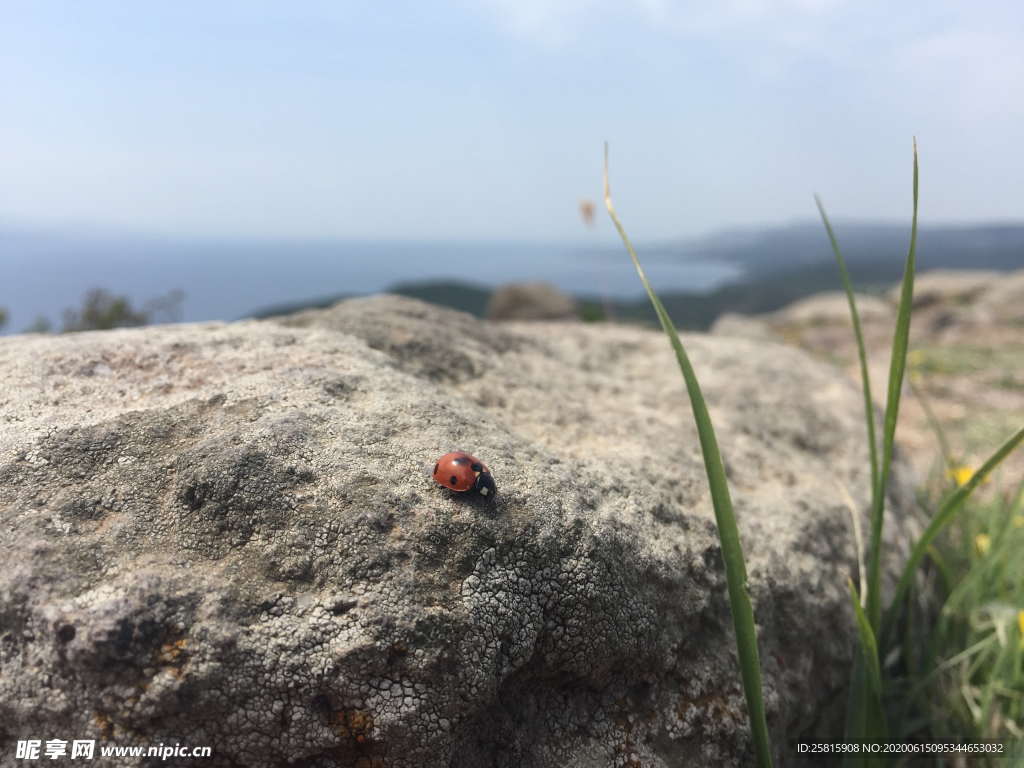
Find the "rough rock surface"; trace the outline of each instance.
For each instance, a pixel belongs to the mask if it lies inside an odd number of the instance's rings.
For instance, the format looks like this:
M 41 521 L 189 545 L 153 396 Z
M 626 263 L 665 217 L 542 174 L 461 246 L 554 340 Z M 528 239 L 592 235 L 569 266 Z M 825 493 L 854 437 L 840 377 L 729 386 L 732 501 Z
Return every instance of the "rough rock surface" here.
M 780 341 L 780 336 L 763 316 L 753 316 L 736 313 L 723 313 L 714 322 L 709 330 L 711 334 L 719 336 L 731 336 L 751 340 L 768 341 L 776 343 Z
M 486 315 L 489 320 L 573 320 L 578 318 L 577 308 L 573 299 L 560 291 L 554 285 L 544 282 L 533 282 L 529 283 L 513 283 L 504 285 L 496 289 L 489 302 Z
M 1003 277 L 1003 273 L 991 270 L 974 270 L 936 269 L 923 272 L 915 276 L 915 285 L 913 307 L 919 308 L 942 302 L 951 303 L 970 301 L 998 282 Z M 901 287 L 896 283 L 886 294 L 894 306 L 899 303 Z
M 570 324 L 493 325 L 415 301 L 384 295 L 274 321 L 171 326 L 73 335 L 1 338 L 0 497 L 0 755 L 11 755 L 17 738 L 96 738 L 103 744 L 179 743 L 214 747 L 204 765 L 513 768 L 746 765 L 751 757 L 724 578 L 698 442 L 672 352 L 660 333 L 632 328 Z M 778 749 L 810 728 L 836 736 L 825 713 L 841 707 L 853 640 L 845 582 L 855 563 L 851 509 L 867 508 L 867 460 L 858 392 L 843 376 L 796 350 L 764 343 L 693 336 L 688 341 L 718 428 L 748 558 L 749 584 L 759 625 L 768 715 Z M 458 447 L 487 460 L 499 484 L 496 502 L 452 494 L 430 482 L 433 459 Z M 897 466 L 890 540 L 901 546 L 910 527 L 904 470 Z
M 978 298 L 978 306 L 981 311 L 996 321 L 1019 326 L 1024 324 L 1024 268 L 1001 276 L 990 285 Z
M 921 478 L 931 476 L 936 485 L 948 484 L 948 463 L 977 469 L 1024 421 L 1024 270 L 1003 273 L 969 270 L 934 270 L 916 276 L 906 388 L 901 403 L 897 434 Z M 724 316 L 711 328 L 716 335 L 783 341 L 843 367 L 854 381 L 860 382 L 861 372 L 847 306 L 831 293 L 822 300 L 847 313 L 843 322 L 824 322 L 813 314 L 800 321 L 792 306 L 773 313 L 754 316 Z M 888 378 L 895 315 L 864 311 L 865 299 L 858 298 L 874 396 L 884 402 Z M 996 482 L 983 488 L 982 493 L 999 491 L 1004 481 L 1011 488 L 1024 473 L 1024 451 L 1015 451 L 1005 461 Z M 950 456 L 940 454 L 933 418 L 942 426 Z M 899 296 L 898 284 L 887 291 L 888 296 Z M 799 303 L 814 305 L 816 296 Z
M 818 294 L 796 301 L 771 316 L 776 323 L 835 323 L 848 324 L 851 319 L 847 295 L 841 291 L 832 291 Z M 871 295 L 857 294 L 856 299 L 858 312 L 862 321 L 893 322 L 895 318 L 895 312 L 886 300 Z

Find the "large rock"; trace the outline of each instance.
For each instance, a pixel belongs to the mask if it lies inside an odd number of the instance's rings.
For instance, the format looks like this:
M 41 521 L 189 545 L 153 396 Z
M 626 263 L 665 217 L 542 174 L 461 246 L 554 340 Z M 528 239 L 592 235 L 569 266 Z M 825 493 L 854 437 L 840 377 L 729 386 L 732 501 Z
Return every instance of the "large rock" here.
M 578 318 L 577 308 L 573 299 L 560 291 L 556 286 L 546 282 L 507 283 L 496 290 L 489 301 L 486 314 L 489 320 L 570 320 Z
M 978 297 L 977 306 L 981 313 L 995 322 L 1013 325 L 1024 325 L 1024 268 L 1003 275 L 991 285 Z
M 633 328 L 571 324 L 492 325 L 408 299 L 376 296 L 274 322 L 169 326 L 61 336 L 0 338 L 0 470 L 3 572 L 0 576 L 0 747 L 7 756 L 18 738 L 95 738 L 102 743 L 212 745 L 211 766 L 557 767 L 745 765 L 752 760 L 724 578 L 697 436 L 672 352 L 661 334 Z M 854 641 L 845 579 L 856 570 L 851 519 L 867 507 L 868 466 L 858 392 L 838 373 L 780 345 L 694 336 L 687 340 L 710 403 L 732 486 L 758 623 L 769 721 L 778 749 L 810 728 L 833 737 Z M 429 479 L 434 458 L 459 447 L 488 462 L 499 484 L 496 501 L 452 494 Z M 897 466 L 886 569 L 890 577 L 904 550 L 912 500 Z
M 995 284 L 1003 277 L 1003 273 L 991 270 L 945 269 L 936 269 L 915 274 L 913 308 L 920 308 L 942 303 L 952 305 L 969 302 Z M 901 284 L 897 283 L 888 290 L 887 296 L 894 305 L 899 303 L 901 292 Z
M 769 316 L 775 323 L 788 324 L 810 324 L 817 323 L 850 325 L 852 321 L 848 299 L 843 291 L 832 291 L 819 293 L 796 301 Z M 862 322 L 894 322 L 895 314 L 891 306 L 884 300 L 876 296 L 865 294 L 857 294 L 855 298 L 859 317 Z
M 737 313 L 726 312 L 717 317 L 710 327 L 709 332 L 714 335 L 738 337 L 750 340 L 776 342 L 780 341 L 780 336 L 763 316 L 754 316 Z

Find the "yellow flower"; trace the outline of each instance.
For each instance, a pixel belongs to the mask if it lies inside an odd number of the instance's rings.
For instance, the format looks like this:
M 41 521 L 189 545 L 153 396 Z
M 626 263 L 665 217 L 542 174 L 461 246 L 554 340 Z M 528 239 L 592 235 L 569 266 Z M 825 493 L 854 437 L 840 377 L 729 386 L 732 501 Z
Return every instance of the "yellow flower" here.
M 954 465 L 947 470 L 947 476 L 955 482 L 958 487 L 962 487 L 970 481 L 974 474 L 974 470 L 967 466 L 963 465 Z
M 978 553 L 983 556 L 987 554 L 991 547 L 991 540 L 989 535 L 983 533 L 977 535 L 975 538 L 975 546 Z
M 962 487 L 971 481 L 975 474 L 975 470 L 966 465 L 960 464 L 953 464 L 946 470 L 946 477 L 954 481 L 957 487 Z M 991 475 L 986 475 L 980 483 L 984 484 L 990 483 Z

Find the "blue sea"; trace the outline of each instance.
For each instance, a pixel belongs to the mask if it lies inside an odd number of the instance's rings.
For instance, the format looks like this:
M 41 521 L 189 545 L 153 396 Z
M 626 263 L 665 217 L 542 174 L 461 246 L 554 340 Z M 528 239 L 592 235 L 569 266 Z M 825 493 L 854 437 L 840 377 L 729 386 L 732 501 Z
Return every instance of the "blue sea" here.
M 623 298 L 642 296 L 642 290 L 629 258 L 621 248 L 553 244 L 370 242 L 272 242 L 196 241 L 143 238 L 132 239 L 73 235 L 0 233 L 0 306 L 8 310 L 6 333 L 19 332 L 43 315 L 59 329 L 63 309 L 80 306 L 84 293 L 95 286 L 130 298 L 134 307 L 177 288 L 184 292 L 181 321 L 235 320 L 267 307 L 350 293 L 364 294 L 383 291 L 394 284 L 432 280 L 448 280 L 493 287 L 509 281 L 544 280 L 571 294 Z M 696 260 L 655 249 L 644 261 L 649 276 L 658 291 L 704 292 L 741 274 L 740 268 L 727 263 Z

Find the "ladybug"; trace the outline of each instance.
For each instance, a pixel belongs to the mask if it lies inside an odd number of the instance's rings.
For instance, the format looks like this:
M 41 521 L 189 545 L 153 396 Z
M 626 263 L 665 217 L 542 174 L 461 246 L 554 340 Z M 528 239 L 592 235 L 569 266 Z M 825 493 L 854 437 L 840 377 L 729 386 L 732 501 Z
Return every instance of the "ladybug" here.
M 492 498 L 496 493 L 496 486 L 490 471 L 486 464 L 466 452 L 459 451 L 447 453 L 434 464 L 433 478 L 436 483 L 457 492 L 475 491 L 487 498 Z

